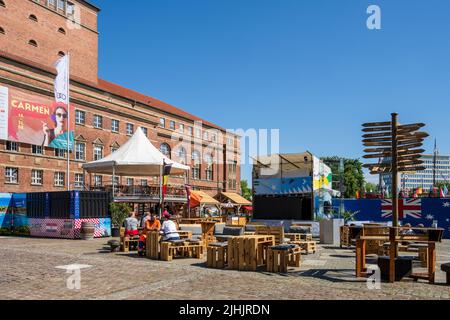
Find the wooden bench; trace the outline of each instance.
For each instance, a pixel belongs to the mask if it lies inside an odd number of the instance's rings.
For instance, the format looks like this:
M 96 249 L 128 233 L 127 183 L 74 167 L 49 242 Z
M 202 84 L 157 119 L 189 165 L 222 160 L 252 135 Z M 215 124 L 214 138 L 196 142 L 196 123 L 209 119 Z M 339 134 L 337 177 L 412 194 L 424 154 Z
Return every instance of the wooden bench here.
M 256 229 L 256 235 L 270 235 L 274 236 L 275 240 L 275 245 L 282 244 L 284 243 L 284 230 L 283 226 L 257 226 Z
M 185 241 L 181 240 L 179 241 L 164 241 L 160 243 L 161 250 L 160 255 L 160 259 L 164 261 L 172 261 L 173 258 L 180 257 L 192 258 L 201 259 L 203 255 L 203 248 L 204 246 L 202 241 Z
M 290 239 L 290 241 L 312 241 L 312 234 L 293 233 L 285 233 L 284 235 L 285 237 Z
M 313 253 L 311 254 L 316 253 L 317 249 L 317 243 L 314 241 L 290 241 L 289 244 L 294 244 L 299 246 L 304 253 L 308 254 Z
M 223 243 L 211 243 L 207 248 L 207 267 L 210 268 L 215 268 L 222 269 L 226 267 L 227 266 L 228 250 L 228 245 L 229 244 L 221 242 Z
M 129 236 L 125 236 L 125 229 L 126 228 L 122 227 L 120 229 L 120 251 L 123 252 L 128 252 L 130 251 L 130 247 L 132 244 L 136 251 L 137 250 L 139 241 L 139 235 L 134 236 L 130 237 Z
M 277 246 L 273 246 L 268 248 L 267 255 L 267 272 L 274 272 L 287 273 L 287 266 L 300 267 L 301 261 L 301 248 L 297 246 L 291 247 L 288 245 L 281 245 Z

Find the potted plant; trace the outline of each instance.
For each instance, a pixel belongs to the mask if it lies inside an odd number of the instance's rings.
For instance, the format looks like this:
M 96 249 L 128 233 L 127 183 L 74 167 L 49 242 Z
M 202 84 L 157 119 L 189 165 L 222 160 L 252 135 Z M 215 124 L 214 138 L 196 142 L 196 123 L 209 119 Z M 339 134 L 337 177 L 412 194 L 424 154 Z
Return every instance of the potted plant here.
M 110 205 L 111 217 L 112 226 L 111 230 L 112 234 L 112 237 L 119 237 L 120 235 L 120 228 L 125 220 L 129 215 L 132 209 L 131 208 L 128 204 L 124 203 L 111 203 Z

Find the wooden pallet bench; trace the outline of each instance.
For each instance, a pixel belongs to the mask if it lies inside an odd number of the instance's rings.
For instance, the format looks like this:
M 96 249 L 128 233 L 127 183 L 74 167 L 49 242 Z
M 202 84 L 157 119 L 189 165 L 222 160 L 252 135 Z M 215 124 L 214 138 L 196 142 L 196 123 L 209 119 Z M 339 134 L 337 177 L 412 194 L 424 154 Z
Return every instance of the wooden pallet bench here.
M 253 235 L 255 236 L 241 236 L 233 237 L 228 240 L 228 268 L 230 269 L 252 271 L 256 271 L 257 267 L 265 265 L 267 260 L 267 248 L 275 244 L 275 236 Z
M 307 254 L 314 253 L 317 251 L 317 243 L 314 241 L 292 241 L 288 243 L 291 244 L 295 244 L 299 246 L 303 252 Z
M 203 256 L 203 249 L 204 245 L 202 241 L 186 241 L 181 240 L 177 241 L 171 241 L 173 242 L 165 241 L 161 242 L 160 246 L 161 248 L 160 256 L 161 260 L 166 261 L 172 261 L 173 258 L 180 257 L 192 258 L 201 259 Z
M 129 252 L 130 250 L 130 246 L 132 245 L 135 249 L 137 251 L 139 239 L 139 235 L 133 236 L 125 236 L 125 229 L 126 228 L 122 227 L 120 229 L 120 251 L 123 252 Z
M 228 244 L 223 242 L 221 243 L 210 243 L 208 247 L 207 248 L 207 267 L 210 268 L 224 269 L 227 265 L 228 257 Z
M 301 253 L 302 249 L 300 247 L 296 246 L 293 247 L 289 245 L 281 245 L 277 246 L 273 246 L 268 248 L 267 257 L 267 272 L 274 272 L 287 273 L 288 266 L 296 267 L 300 267 L 301 261 Z
M 290 239 L 290 241 L 312 241 L 312 234 L 293 233 L 285 233 L 284 235 L 285 237 Z

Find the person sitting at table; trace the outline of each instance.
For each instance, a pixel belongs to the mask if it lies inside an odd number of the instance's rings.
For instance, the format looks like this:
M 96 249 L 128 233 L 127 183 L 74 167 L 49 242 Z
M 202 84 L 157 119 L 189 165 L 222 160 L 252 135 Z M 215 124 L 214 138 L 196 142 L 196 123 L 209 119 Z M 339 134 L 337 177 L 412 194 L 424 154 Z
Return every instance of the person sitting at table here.
M 403 226 L 405 227 L 401 230 L 401 234 L 406 235 L 410 235 L 414 234 L 414 231 L 410 228 L 413 226 L 409 223 L 407 223 Z
M 180 240 L 180 236 L 178 232 L 176 223 L 172 220 L 171 215 L 167 213 L 166 212 L 163 216 L 164 221 L 162 225 L 160 233 L 164 236 L 163 237 L 162 241 L 165 241 Z
M 138 235 L 138 228 L 139 222 L 136 218 L 136 214 L 137 213 L 134 212 L 130 213 L 129 217 L 125 219 L 124 223 L 125 231 L 125 236 L 133 236 Z
M 143 229 L 139 239 L 138 248 L 138 254 L 143 257 L 145 250 L 145 246 L 147 237 L 147 233 L 150 231 L 159 231 L 161 228 L 161 224 L 155 213 L 153 212 L 148 220 L 146 220 L 144 229 Z

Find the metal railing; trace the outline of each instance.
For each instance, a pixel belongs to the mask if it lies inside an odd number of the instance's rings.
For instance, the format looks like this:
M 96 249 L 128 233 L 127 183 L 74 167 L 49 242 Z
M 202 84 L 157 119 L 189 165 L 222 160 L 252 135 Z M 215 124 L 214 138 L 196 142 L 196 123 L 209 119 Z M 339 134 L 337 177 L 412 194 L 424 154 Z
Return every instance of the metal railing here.
M 141 186 L 143 185 L 114 185 L 114 197 L 139 197 L 160 198 L 160 187 L 155 185 Z M 175 198 L 186 199 L 187 196 L 185 188 L 180 186 L 168 186 L 165 198 Z M 92 191 L 100 191 L 113 192 L 113 185 L 104 185 L 102 186 L 91 186 L 90 189 Z

